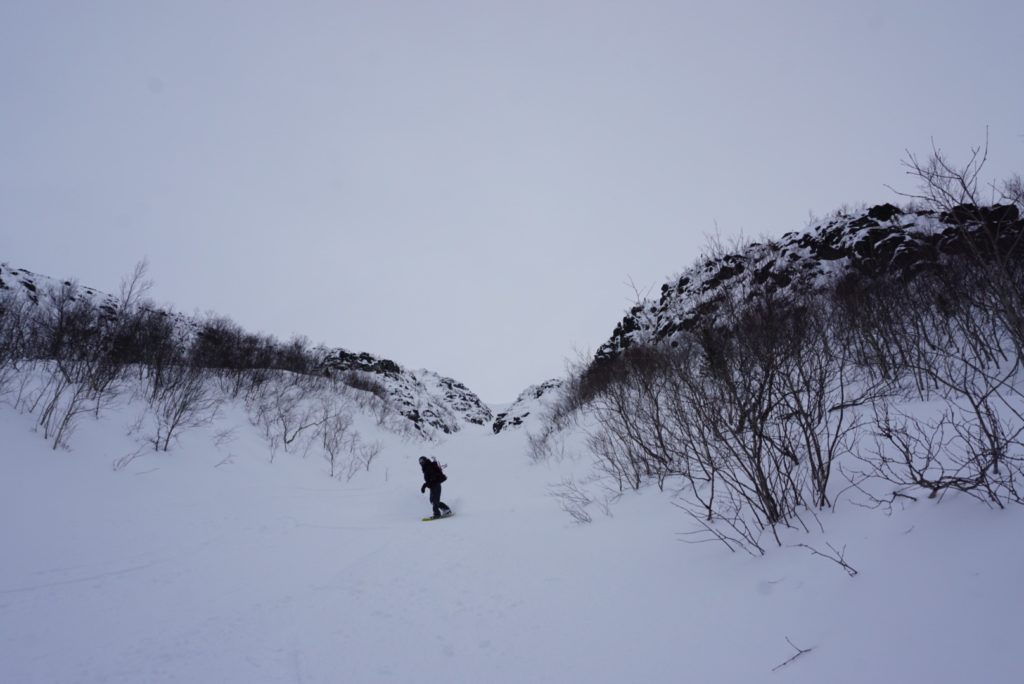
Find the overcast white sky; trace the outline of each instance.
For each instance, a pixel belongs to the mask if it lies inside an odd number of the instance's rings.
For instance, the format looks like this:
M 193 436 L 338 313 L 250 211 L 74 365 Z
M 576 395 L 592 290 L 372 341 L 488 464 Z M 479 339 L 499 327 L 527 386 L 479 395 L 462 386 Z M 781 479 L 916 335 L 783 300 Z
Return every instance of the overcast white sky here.
M 52 2 L 4 0 L 0 13 L 0 262 L 112 291 L 137 260 L 148 257 L 156 300 L 184 312 L 216 310 L 249 329 L 383 355 L 411 368 L 425 367 L 461 380 L 489 402 L 511 401 L 525 386 L 560 374 L 575 350 L 592 351 L 606 339 L 634 296 L 629 282 L 653 291 L 699 256 L 708 234 L 776 236 L 845 204 L 897 200 L 884 184 L 911 189 L 899 164 L 906 148 L 926 154 L 932 137 L 955 158 L 963 158 L 990 126 L 990 175 L 1024 172 L 1024 2 L 470 2 L 215 2 Z

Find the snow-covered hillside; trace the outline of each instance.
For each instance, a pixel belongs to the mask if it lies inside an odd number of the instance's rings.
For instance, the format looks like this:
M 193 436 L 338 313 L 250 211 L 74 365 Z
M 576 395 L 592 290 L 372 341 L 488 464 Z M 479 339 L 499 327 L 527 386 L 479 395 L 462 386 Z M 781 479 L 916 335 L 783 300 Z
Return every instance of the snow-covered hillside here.
M 967 204 L 947 213 L 927 210 L 908 212 L 888 203 L 850 214 L 841 212 L 800 232 L 791 232 L 776 240 L 746 245 L 734 250 L 723 246 L 718 254 L 707 255 L 695 265 L 662 286 L 659 300 L 638 302 L 615 328 L 610 339 L 599 348 L 595 356 L 598 361 L 613 358 L 626 348 L 651 343 L 671 343 L 677 333 L 688 331 L 714 320 L 724 291 L 774 293 L 782 297 L 834 285 L 840 278 L 886 275 L 910 276 L 939 267 L 941 256 L 969 253 L 973 241 L 983 242 L 987 248 L 1011 254 L 1021 238 L 1024 228 L 1016 205 L 975 208 Z M 984 240 L 976 237 L 985 230 Z
M 323 459 L 282 453 L 272 463 L 267 447 L 239 404 L 228 405 L 215 423 L 187 432 L 172 452 L 143 454 L 116 470 L 111 465 L 137 446 L 125 434 L 135 411 L 125 404 L 81 425 L 71 451 L 53 451 L 32 429 L 33 417 L 0 406 L 0 549 L 0 681 L 25 683 L 299 682 L 413 682 L 435 676 L 451 682 L 918 682 L 1018 682 L 1024 546 L 1016 542 L 1024 526 L 1021 509 L 991 510 L 970 499 L 904 501 L 890 514 L 843 505 L 822 515 L 829 534 L 796 535 L 761 559 L 729 553 L 723 546 L 683 544 L 677 533 L 684 527 L 663 493 L 652 487 L 621 498 L 608 516 L 596 514 L 592 525 L 574 525 L 551 494 L 590 469 L 572 443 L 564 460 L 535 464 L 525 457 L 527 434 L 519 429 L 495 437 L 489 427 L 473 425 L 430 446 L 376 428 L 370 416 L 357 417 L 358 429 L 384 446 L 371 468 L 347 481 L 329 478 Z M 425 453 L 448 465 L 443 497 L 458 513 L 452 520 L 421 523 L 429 509 L 416 460 Z M 843 551 L 856 576 L 810 550 L 829 552 L 827 543 Z M 790 643 L 808 651 L 780 669 L 796 652 Z
M 410 370 L 393 361 L 380 358 L 368 353 L 353 353 L 341 348 L 330 348 L 321 346 L 313 351 L 321 370 L 362 375 L 403 416 L 424 436 L 459 431 L 465 423 L 480 425 L 492 421 L 492 411 L 464 384 L 429 370 Z M 71 300 L 85 300 L 110 317 L 114 317 L 121 305 L 119 297 L 67 281 L 0 264 L 0 293 L 11 293 L 30 302 L 35 306 L 53 306 L 53 294 L 69 287 Z M 190 340 L 202 332 L 204 321 L 199 317 L 166 311 L 184 340 Z
M 112 293 L 105 293 L 72 280 L 61 280 L 47 275 L 12 267 L 5 263 L 0 263 L 0 295 L 8 294 L 30 302 L 35 306 L 52 306 L 53 295 L 67 289 L 69 293 L 69 300 L 87 302 L 98 309 L 103 316 L 114 317 L 122 305 L 122 301 Z M 161 310 L 173 321 L 175 326 L 187 337 L 194 335 L 200 325 L 198 319 L 168 310 Z M 138 292 L 132 293 L 127 290 L 124 295 L 128 297 L 138 296 Z M 130 285 L 126 282 L 126 289 Z
M 27 298 L 35 304 L 39 304 L 42 298 L 48 290 L 57 289 L 64 285 L 71 287 L 73 281 L 60 281 L 48 276 L 31 272 L 25 269 L 12 268 L 7 263 L 0 263 L 0 291 L 16 292 Z M 97 306 L 111 313 L 115 313 L 118 303 L 116 298 L 109 294 L 103 293 L 88 287 L 78 287 L 81 295 L 93 302 Z
M 324 368 L 339 372 L 360 374 L 367 382 L 377 385 L 384 396 L 425 435 L 431 435 L 438 431 L 446 434 L 456 432 L 466 423 L 481 425 L 491 420 L 492 412 L 476 395 L 460 382 L 425 369 L 411 371 L 388 359 L 383 359 L 367 353 L 353 353 L 343 349 L 325 351 L 321 362 Z

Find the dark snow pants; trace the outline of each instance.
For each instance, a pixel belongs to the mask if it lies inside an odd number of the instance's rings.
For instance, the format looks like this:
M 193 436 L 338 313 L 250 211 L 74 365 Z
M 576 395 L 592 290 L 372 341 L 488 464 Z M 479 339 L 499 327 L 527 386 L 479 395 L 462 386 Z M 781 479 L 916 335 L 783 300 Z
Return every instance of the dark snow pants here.
M 444 510 L 448 512 L 449 508 L 445 503 L 440 500 L 441 492 L 441 487 L 440 483 L 435 485 L 429 486 L 430 495 L 429 499 L 433 509 L 433 515 L 438 518 Z

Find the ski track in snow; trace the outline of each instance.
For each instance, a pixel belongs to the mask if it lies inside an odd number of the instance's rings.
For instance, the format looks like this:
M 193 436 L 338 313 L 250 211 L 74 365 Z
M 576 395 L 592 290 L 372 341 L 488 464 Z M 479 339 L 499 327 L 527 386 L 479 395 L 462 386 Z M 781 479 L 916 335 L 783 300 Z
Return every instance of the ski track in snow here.
M 88 582 L 101 579 L 114 577 L 147 569 L 157 564 L 154 562 L 132 567 L 95 574 L 84 577 L 40 584 L 10 589 L 0 589 L 0 594 L 7 594 L 27 592 L 50 588 L 59 586 L 84 582 Z M 47 572 L 58 572 L 61 570 L 52 570 Z
M 192 432 L 170 454 L 149 454 L 116 473 L 109 464 L 130 448 L 110 420 L 82 424 L 70 452 L 52 452 L 28 427 L 31 418 L 1 409 L 0 428 L 6 447 L 0 458 L 0 682 L 412 682 L 436 677 L 451 682 L 900 682 L 1017 681 L 1024 555 L 1018 543 L 1022 520 L 1019 510 L 991 511 L 973 501 L 920 502 L 892 516 L 852 508 L 822 517 L 829 535 L 795 535 L 791 543 L 848 545 L 847 558 L 861 573 L 851 580 L 837 565 L 796 548 L 772 549 L 763 560 L 729 553 L 722 546 L 679 543 L 686 522 L 656 489 L 626 495 L 612 508 L 613 518 L 596 512 L 592 525 L 575 526 L 547 491 L 566 474 L 587 472 L 585 461 L 529 462 L 522 430 L 496 435 L 474 425 L 434 446 L 393 438 L 372 467 L 349 482 L 331 481 L 317 458 L 280 454 L 272 465 L 255 434 L 244 433 L 230 447 L 231 467 L 217 468 L 226 455 L 210 444 L 214 428 Z M 457 511 L 455 518 L 427 526 L 419 520 L 430 511 L 416 458 L 424 453 L 448 464 L 443 499 Z M 776 672 L 771 670 L 795 654 L 787 639 L 808 652 Z

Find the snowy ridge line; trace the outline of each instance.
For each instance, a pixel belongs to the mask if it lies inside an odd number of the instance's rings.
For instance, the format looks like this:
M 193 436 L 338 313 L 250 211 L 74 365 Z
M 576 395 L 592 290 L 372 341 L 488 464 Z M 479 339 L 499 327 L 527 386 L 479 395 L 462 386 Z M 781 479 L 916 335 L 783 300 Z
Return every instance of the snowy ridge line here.
M 92 288 L 79 285 L 70 280 L 60 280 L 24 269 L 12 268 L 6 263 L 0 263 L 0 292 L 8 291 L 24 297 L 34 304 L 39 305 L 41 294 L 64 287 L 75 287 L 78 294 L 107 314 L 112 316 L 116 314 L 118 307 L 118 300 L 112 295 L 100 292 Z
M 597 362 L 614 359 L 627 348 L 637 345 L 671 343 L 676 335 L 712 322 L 717 314 L 721 293 L 735 288 L 742 291 L 785 294 L 814 291 L 832 285 L 844 277 L 895 274 L 908 278 L 940 266 L 944 257 L 966 254 L 981 232 L 998 226 L 999 245 L 1010 244 L 1024 231 L 1024 223 L 1014 205 L 983 207 L 961 205 L 948 212 L 924 210 L 907 211 L 890 204 L 881 204 L 856 213 L 840 213 L 813 225 L 804 232 L 789 232 L 777 240 L 750 244 L 740 251 L 705 258 L 662 286 L 659 300 L 646 300 L 633 307 L 594 356 Z
M 73 288 L 69 301 L 75 301 L 80 298 L 94 306 L 108 319 L 115 318 L 122 305 L 117 297 L 69 279 L 62 280 L 24 269 L 14 268 L 5 263 L 0 263 L 0 295 L 7 291 L 17 297 L 21 297 L 39 307 L 41 299 L 51 292 L 58 292 L 65 288 Z M 142 308 L 148 311 L 157 312 L 171 317 L 177 329 L 189 340 L 200 328 L 199 321 L 195 318 L 143 301 Z

